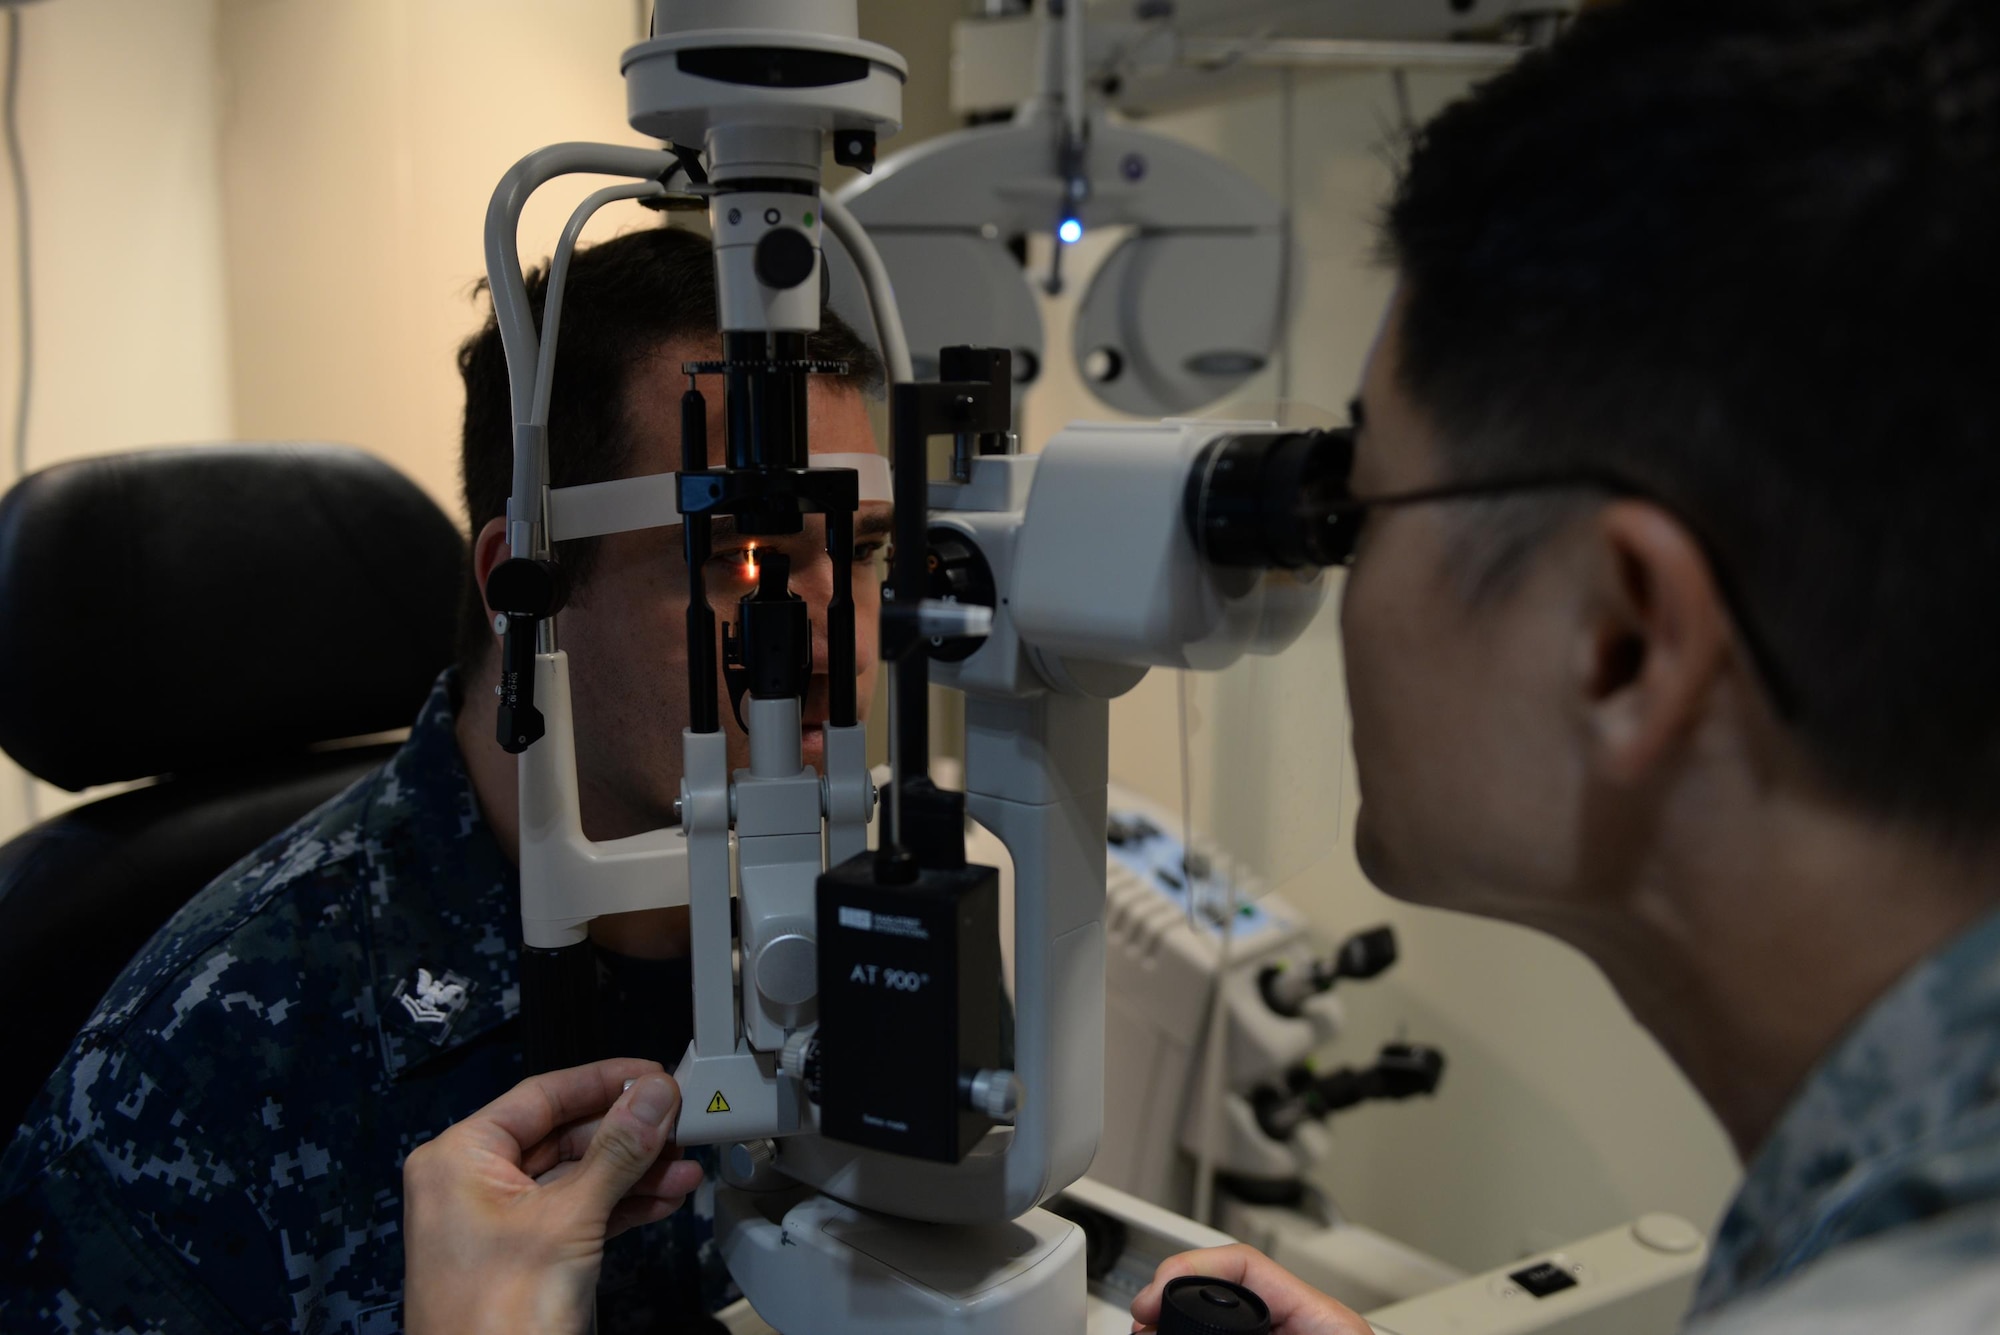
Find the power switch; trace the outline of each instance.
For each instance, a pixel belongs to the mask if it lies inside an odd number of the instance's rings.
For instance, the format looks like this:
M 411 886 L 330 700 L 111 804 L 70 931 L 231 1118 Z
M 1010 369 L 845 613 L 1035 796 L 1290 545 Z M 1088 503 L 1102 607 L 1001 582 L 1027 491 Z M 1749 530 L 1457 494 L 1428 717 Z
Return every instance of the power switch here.
M 1577 1286 L 1577 1280 L 1572 1274 L 1551 1261 L 1544 1261 L 1515 1272 L 1510 1272 L 1509 1278 L 1526 1292 L 1538 1299 Z

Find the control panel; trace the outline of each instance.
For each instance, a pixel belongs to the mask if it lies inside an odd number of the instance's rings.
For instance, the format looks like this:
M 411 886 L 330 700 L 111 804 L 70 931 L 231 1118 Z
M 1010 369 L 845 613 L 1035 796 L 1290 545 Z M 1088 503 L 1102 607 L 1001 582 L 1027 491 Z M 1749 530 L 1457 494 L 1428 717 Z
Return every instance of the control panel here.
M 1226 917 L 1231 937 L 1250 939 L 1268 932 L 1288 936 L 1293 924 L 1265 908 L 1254 897 L 1262 889 L 1237 867 L 1218 864 L 1210 855 L 1189 851 L 1183 842 L 1136 808 L 1112 809 L 1107 824 L 1107 847 L 1112 864 L 1131 873 L 1139 882 L 1160 894 L 1186 917 L 1193 905 L 1192 920 L 1210 936 L 1221 937 Z
M 1417 1298 L 1366 1313 L 1377 1335 L 1528 1335 L 1620 1335 L 1677 1329 L 1709 1247 L 1703 1232 L 1676 1216 L 1650 1213 L 1633 1222 L 1581 1240 L 1562 1249 L 1507 1265 Z

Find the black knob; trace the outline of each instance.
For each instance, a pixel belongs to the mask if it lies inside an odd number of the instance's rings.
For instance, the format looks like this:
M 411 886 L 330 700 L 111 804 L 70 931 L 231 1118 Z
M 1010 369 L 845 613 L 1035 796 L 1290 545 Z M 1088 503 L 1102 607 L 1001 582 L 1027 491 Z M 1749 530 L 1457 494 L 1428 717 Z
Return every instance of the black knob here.
M 949 528 L 933 527 L 927 533 L 929 549 L 926 555 L 926 598 L 993 608 L 999 599 L 991 570 L 980 549 L 963 534 Z M 932 640 L 927 648 L 931 659 L 949 662 L 963 661 L 985 645 L 984 638 L 938 638 Z
M 768 287 L 785 290 L 796 287 L 812 276 L 816 265 L 816 251 L 805 233 L 794 228 L 780 227 L 767 232 L 757 243 L 754 259 L 755 272 L 759 280 Z
M 967 345 L 954 345 L 940 350 L 940 379 L 947 381 L 976 381 L 997 385 L 1003 393 L 1011 393 L 1013 355 L 1010 349 Z
M 1393 928 L 1384 926 L 1357 934 L 1342 944 L 1337 955 L 1337 970 L 1340 977 L 1360 980 L 1373 979 L 1398 961 L 1398 947 Z
M 496 729 L 498 743 L 509 754 L 520 754 L 545 734 L 545 719 L 533 701 L 538 622 L 555 614 L 564 603 L 564 587 L 559 568 L 550 562 L 523 558 L 509 558 L 489 572 L 485 591 L 488 603 L 500 614 L 496 624 L 503 642 Z
M 865 173 L 872 172 L 876 160 L 877 140 L 875 132 L 856 130 L 842 130 L 833 135 L 836 164 L 843 166 L 854 167 Z
M 1272 1328 L 1268 1306 L 1251 1289 L 1211 1277 L 1187 1276 L 1169 1282 L 1163 1294 L 1161 1316 L 1156 1328 L 1159 1335 L 1268 1335 Z
M 808 605 L 789 589 L 789 558 L 780 552 L 766 551 L 760 564 L 758 588 L 740 599 L 735 633 L 726 622 L 723 628 L 725 676 L 740 718 L 740 700 L 745 691 L 754 699 L 779 699 L 804 696 L 812 673 L 811 629 Z
M 1392 1043 L 1382 1047 L 1374 1070 L 1378 1087 L 1374 1098 L 1400 1100 L 1414 1096 L 1434 1094 L 1440 1085 L 1445 1062 L 1443 1054 L 1437 1049 L 1427 1045 Z
M 496 565 L 488 575 L 486 589 L 487 601 L 495 610 L 517 618 L 543 618 L 554 615 L 564 604 L 564 588 L 560 570 L 552 562 L 523 558 L 510 558 Z

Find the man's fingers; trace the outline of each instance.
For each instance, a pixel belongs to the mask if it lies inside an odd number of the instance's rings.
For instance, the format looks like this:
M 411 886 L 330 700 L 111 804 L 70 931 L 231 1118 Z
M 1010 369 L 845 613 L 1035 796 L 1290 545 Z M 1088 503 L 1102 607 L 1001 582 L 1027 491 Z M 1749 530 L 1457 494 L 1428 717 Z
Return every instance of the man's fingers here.
M 687 1160 L 677 1160 L 667 1165 L 658 1182 L 646 1193 L 662 1197 L 684 1197 L 693 1193 L 702 1184 L 705 1174 L 702 1164 Z M 649 1185 L 643 1182 L 642 1187 Z
M 703 1168 L 697 1163 L 682 1160 L 654 1167 L 610 1213 L 606 1237 L 614 1237 L 627 1230 L 664 1219 L 681 1208 L 703 1179 Z
M 1180 1254 L 1162 1263 L 1150 1284 L 1135 1298 L 1132 1309 L 1135 1321 L 1142 1325 L 1157 1324 L 1165 1287 L 1171 1280 L 1188 1275 L 1200 1275 L 1235 1282 L 1257 1293 L 1270 1309 L 1274 1330 L 1285 1335 L 1371 1335 L 1364 1319 L 1289 1273 L 1256 1249 L 1239 1244 Z
M 608 1221 L 606 1233 L 607 1239 L 616 1237 L 630 1229 L 643 1226 L 667 1218 L 684 1204 L 684 1198 L 646 1198 L 622 1201 L 613 1210 Z
M 605 1114 L 576 1171 L 565 1180 L 565 1190 L 579 1193 L 581 1207 L 605 1218 L 653 1166 L 669 1142 L 680 1107 L 679 1089 L 672 1078 L 657 1072 L 638 1079 Z
M 686 1195 L 699 1186 L 705 1174 L 699 1163 L 681 1158 L 679 1148 L 670 1144 L 655 1162 L 626 1193 L 627 1199 L 649 1196 L 662 1197 Z
M 516 1163 L 522 1163 L 531 1150 L 565 1125 L 601 1114 L 617 1099 L 628 1081 L 661 1071 L 658 1063 L 639 1059 L 617 1058 L 530 1076 L 451 1130 Z
M 699 1163 L 681 1159 L 679 1147 L 669 1144 L 660 1154 L 654 1163 L 626 1193 L 626 1199 L 679 1196 L 690 1194 L 699 1186 L 706 1173 Z M 546 1187 L 561 1182 L 575 1175 L 582 1168 L 579 1160 L 565 1159 L 535 1176 L 536 1185 Z
M 593 1117 L 561 1130 L 540 1142 L 524 1155 L 521 1166 L 525 1174 L 540 1181 L 547 1180 L 552 1171 L 581 1158 L 601 1121 L 600 1117 Z
M 1249 1255 L 1259 1255 L 1245 1245 L 1226 1246 L 1176 1254 L 1160 1264 L 1152 1280 L 1137 1296 L 1132 1305 L 1132 1313 L 1136 1321 L 1149 1326 L 1157 1323 L 1165 1285 L 1172 1280 L 1188 1275 L 1203 1275 L 1243 1284 Z

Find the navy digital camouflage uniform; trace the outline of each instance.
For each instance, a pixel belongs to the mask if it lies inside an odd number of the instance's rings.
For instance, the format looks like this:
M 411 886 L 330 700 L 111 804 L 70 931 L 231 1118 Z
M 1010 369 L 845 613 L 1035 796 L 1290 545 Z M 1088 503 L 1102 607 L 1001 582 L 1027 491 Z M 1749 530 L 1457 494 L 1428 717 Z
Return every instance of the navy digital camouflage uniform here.
M 1693 1309 L 1693 1330 L 1709 1335 L 1906 1332 L 1916 1335 L 1993 1335 L 2000 1330 L 2000 915 L 1983 922 L 1911 971 L 1868 1011 L 1816 1070 L 1754 1161 L 1720 1231 Z
M 404 747 L 385 765 L 241 861 L 187 904 L 130 964 L 99 1005 L 0 1160 L 0 1331 L 389 1333 L 401 1329 L 401 1164 L 410 1150 L 511 1087 L 524 1075 L 518 1029 L 518 876 L 480 815 L 454 736 L 455 677 L 441 677 Z M 612 1242 L 600 1296 L 599 1331 L 695 1329 L 732 1294 L 710 1237 L 713 1189 L 704 1187 L 693 1208 Z M 674 1064 L 688 1040 L 687 966 L 599 957 L 609 1050 Z

